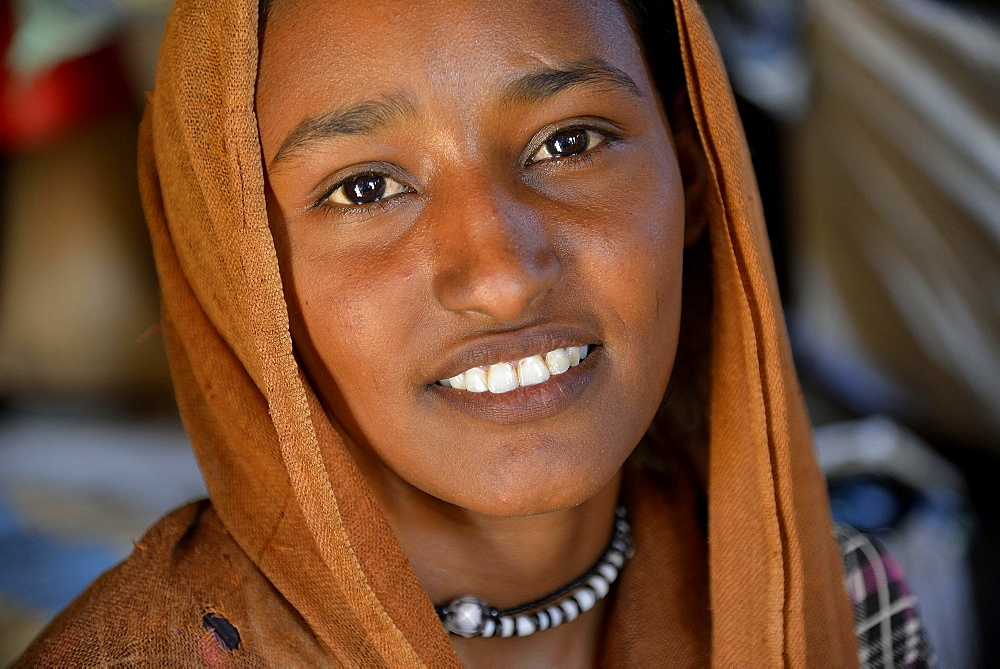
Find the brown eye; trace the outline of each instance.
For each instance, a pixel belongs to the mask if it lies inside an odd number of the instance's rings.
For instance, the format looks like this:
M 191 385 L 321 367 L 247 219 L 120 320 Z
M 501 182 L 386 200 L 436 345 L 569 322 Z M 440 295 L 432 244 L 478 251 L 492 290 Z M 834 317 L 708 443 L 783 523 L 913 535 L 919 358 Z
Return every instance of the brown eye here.
M 562 130 L 546 139 L 541 146 L 528 162 L 530 164 L 540 161 L 570 157 L 582 154 L 595 148 L 608 139 L 606 135 L 594 130 L 579 127 Z
M 351 177 L 342 184 L 345 199 L 350 203 L 357 205 L 370 203 L 379 200 L 384 196 L 386 188 L 385 178 L 380 175 L 372 174 L 365 174 Z
M 344 186 L 345 192 L 349 200 L 355 204 L 364 204 L 378 200 L 384 196 L 386 189 L 386 183 L 384 178 L 379 175 L 364 175 L 350 179 Z
M 363 173 L 349 177 L 340 183 L 328 196 L 328 200 L 333 203 L 344 206 L 360 206 L 373 203 L 383 199 L 400 193 L 409 192 L 408 188 L 390 177 L 375 173 Z
M 572 129 L 556 135 L 549 139 L 545 143 L 545 147 L 552 157 L 562 157 L 576 155 L 585 151 L 588 147 L 589 140 L 588 133 L 585 129 Z

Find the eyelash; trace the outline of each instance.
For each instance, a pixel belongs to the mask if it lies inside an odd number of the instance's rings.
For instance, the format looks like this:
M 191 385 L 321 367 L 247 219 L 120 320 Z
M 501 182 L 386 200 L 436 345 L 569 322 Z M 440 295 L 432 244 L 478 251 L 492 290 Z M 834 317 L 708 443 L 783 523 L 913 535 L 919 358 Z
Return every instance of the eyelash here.
M 309 208 L 351 215 L 386 210 L 398 202 L 398 195 L 413 193 L 413 189 L 403 183 L 384 170 L 373 169 L 360 171 L 347 175 L 325 191 Z M 521 161 L 522 166 L 527 168 L 548 163 L 579 163 L 583 165 L 593 164 L 595 154 L 622 140 L 621 135 L 604 127 L 587 124 L 575 124 L 554 129 L 546 135 L 541 141 L 534 145 L 528 158 Z M 376 176 L 399 183 L 404 189 L 400 192 L 368 203 L 347 205 L 333 202 L 331 197 L 351 180 L 366 175 Z M 575 130 L 581 130 L 594 133 L 601 136 L 599 143 L 577 154 L 566 156 L 554 156 L 533 161 L 532 159 L 549 141 L 562 134 L 568 133 Z
M 309 207 L 312 209 L 317 209 L 322 211 L 347 215 L 351 215 L 363 213 L 370 213 L 387 210 L 396 203 L 397 197 L 391 196 L 374 201 L 369 203 L 356 205 L 345 205 L 332 202 L 329 200 L 329 196 L 325 196 Z
M 581 162 L 589 164 L 594 160 L 594 154 L 620 141 L 622 136 L 606 127 L 588 124 L 575 124 L 555 129 L 545 135 L 543 139 L 533 146 L 529 157 L 521 162 L 526 167 L 553 162 L 560 164 L 571 162 Z M 532 160 L 537 153 L 550 141 L 560 135 L 580 130 L 600 135 L 600 141 L 594 146 L 580 153 L 567 156 L 554 156 L 537 160 Z
M 397 195 L 415 192 L 411 188 L 391 174 L 389 170 L 373 168 L 367 170 L 363 170 L 349 174 L 338 181 L 328 189 L 308 208 L 340 213 L 349 215 L 359 213 L 369 213 L 375 210 L 385 210 L 397 202 Z M 369 175 L 396 182 L 402 187 L 401 191 L 368 203 L 360 204 L 343 204 L 335 202 L 332 199 L 335 193 L 353 179 Z

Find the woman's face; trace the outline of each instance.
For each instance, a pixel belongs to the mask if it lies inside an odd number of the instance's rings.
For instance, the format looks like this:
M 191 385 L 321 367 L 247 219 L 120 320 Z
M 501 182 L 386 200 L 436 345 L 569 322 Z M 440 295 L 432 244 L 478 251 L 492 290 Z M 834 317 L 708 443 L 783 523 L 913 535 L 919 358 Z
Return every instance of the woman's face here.
M 673 362 L 678 332 L 684 219 L 683 190 L 667 124 L 626 16 L 612 0 L 407 1 L 283 0 L 272 9 L 263 43 L 256 108 L 269 187 L 269 212 L 283 270 L 296 349 L 321 399 L 358 444 L 367 477 L 382 492 L 417 491 L 481 513 L 509 516 L 540 513 L 580 504 L 608 484 L 644 433 L 661 400 Z M 579 346 L 590 347 L 585 360 L 563 371 Z M 466 390 L 437 383 L 465 373 Z

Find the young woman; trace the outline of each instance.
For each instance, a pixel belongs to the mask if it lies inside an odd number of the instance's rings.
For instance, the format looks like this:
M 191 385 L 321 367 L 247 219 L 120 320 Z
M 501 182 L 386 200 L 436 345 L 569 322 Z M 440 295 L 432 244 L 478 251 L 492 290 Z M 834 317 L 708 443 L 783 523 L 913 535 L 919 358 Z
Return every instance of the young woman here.
M 51 625 L 22 661 L 44 665 L 113 664 L 320 666 L 593 666 L 850 666 L 859 656 L 850 601 L 784 333 L 755 186 L 724 73 L 695 1 L 677 0 L 676 7 L 609 0 L 367 0 L 273 0 L 262 14 L 251 0 L 181 0 L 171 16 L 142 133 L 141 177 L 163 294 L 163 317 L 177 394 L 212 499 L 173 512 L 148 532 L 129 559 L 103 577 Z

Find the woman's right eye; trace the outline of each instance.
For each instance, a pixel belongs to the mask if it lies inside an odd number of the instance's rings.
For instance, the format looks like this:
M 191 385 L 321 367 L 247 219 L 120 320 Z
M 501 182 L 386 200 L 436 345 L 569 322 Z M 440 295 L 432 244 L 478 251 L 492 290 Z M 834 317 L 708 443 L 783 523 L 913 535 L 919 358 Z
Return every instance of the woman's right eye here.
M 321 200 L 320 204 L 332 204 L 348 207 L 355 207 L 367 205 L 403 193 L 411 192 L 411 189 L 392 178 L 386 175 L 377 173 L 363 173 L 350 176 L 339 183 Z
M 562 158 L 568 158 L 587 153 L 612 139 L 608 133 L 585 127 L 572 127 L 560 131 L 548 137 L 527 163 L 532 164 L 548 160 L 554 160 Z

